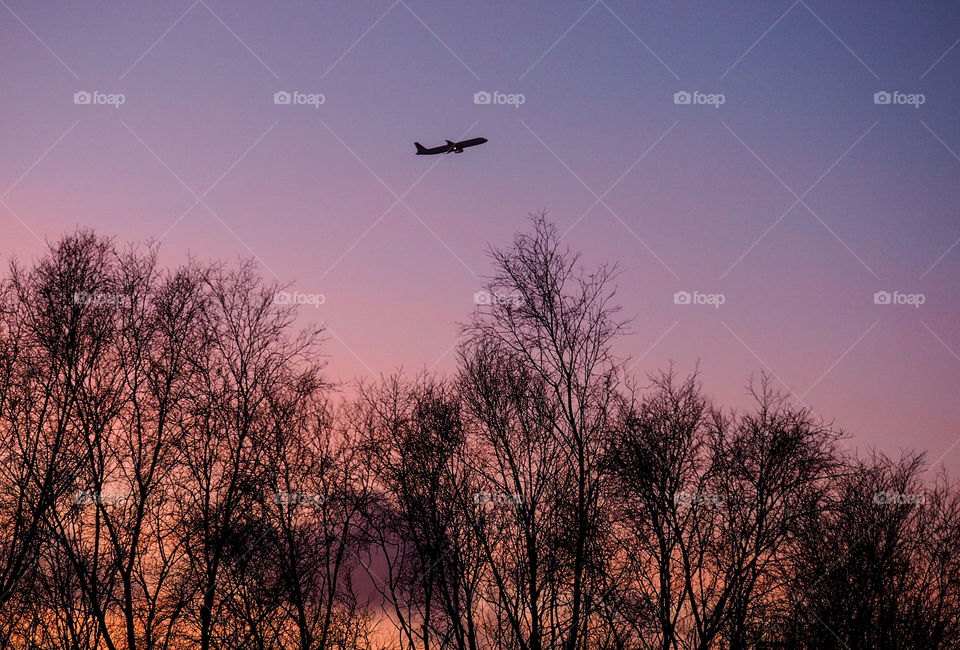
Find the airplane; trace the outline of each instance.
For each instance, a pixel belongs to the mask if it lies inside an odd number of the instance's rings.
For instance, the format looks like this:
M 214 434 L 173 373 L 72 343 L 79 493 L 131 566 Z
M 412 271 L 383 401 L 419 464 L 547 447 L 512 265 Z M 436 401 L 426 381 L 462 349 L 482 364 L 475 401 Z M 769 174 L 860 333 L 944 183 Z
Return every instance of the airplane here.
M 462 153 L 464 148 L 479 145 L 487 142 L 487 138 L 476 138 L 459 142 L 453 142 L 446 139 L 446 145 L 432 148 L 426 148 L 418 142 L 414 143 L 417 149 L 416 155 L 429 155 L 444 154 L 452 152 L 455 153 Z

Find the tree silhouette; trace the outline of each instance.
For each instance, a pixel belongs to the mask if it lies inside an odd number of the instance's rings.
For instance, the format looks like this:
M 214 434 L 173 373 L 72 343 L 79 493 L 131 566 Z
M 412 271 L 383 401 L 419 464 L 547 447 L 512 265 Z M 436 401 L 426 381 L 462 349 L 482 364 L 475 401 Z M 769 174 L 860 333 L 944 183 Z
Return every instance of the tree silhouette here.
M 753 404 L 735 412 L 706 397 L 696 370 L 684 377 L 671 367 L 638 380 L 614 350 L 627 329 L 614 298 L 615 265 L 588 271 L 542 213 L 506 249 L 493 249 L 485 299 L 463 327 L 455 373 L 386 374 L 342 392 L 324 376 L 321 328 L 294 329 L 296 308 L 276 298 L 283 287 L 263 281 L 252 262 L 160 265 L 156 245 L 123 247 L 83 229 L 66 235 L 29 267 L 14 262 L 0 283 L 0 508 L 0 649 L 126 650 L 233 649 L 507 650 L 827 648 L 960 648 L 960 488 L 943 471 L 928 466 L 922 453 L 856 455 L 838 448 L 841 432 L 774 390 L 768 375 L 748 385 Z

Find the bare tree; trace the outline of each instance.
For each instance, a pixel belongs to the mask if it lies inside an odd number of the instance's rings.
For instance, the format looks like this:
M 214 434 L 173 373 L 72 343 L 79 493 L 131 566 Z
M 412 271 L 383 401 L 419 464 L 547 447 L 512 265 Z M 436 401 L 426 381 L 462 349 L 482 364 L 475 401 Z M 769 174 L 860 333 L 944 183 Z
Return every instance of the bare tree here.
M 710 550 L 709 565 L 718 575 L 723 587 L 718 591 L 711 621 L 703 616 L 698 632 L 703 649 L 713 642 L 714 632 L 734 649 L 754 647 L 761 641 L 766 621 L 781 614 L 776 603 L 788 580 L 784 567 L 789 566 L 796 550 L 793 541 L 810 519 L 816 516 L 834 477 L 842 470 L 834 444 L 842 434 L 815 418 L 808 408 L 791 405 L 786 397 L 772 388 L 772 378 L 764 375 L 756 389 L 750 388 L 755 403 L 753 409 L 743 414 L 715 418 L 711 444 L 716 470 L 710 484 L 721 497 L 721 525 L 726 532 L 716 537 L 718 543 Z
M 358 564 L 358 547 L 362 542 L 362 519 L 370 489 L 360 443 L 336 426 L 336 415 L 322 386 L 299 382 L 271 396 L 271 407 L 275 428 L 268 457 L 268 480 L 272 490 L 268 515 L 277 534 L 267 542 L 275 559 L 274 572 L 283 601 L 283 614 L 272 637 L 277 647 L 297 647 L 305 650 L 330 647 L 352 629 L 358 631 L 364 628 L 363 602 L 353 587 L 353 576 Z
M 695 375 L 679 382 L 672 370 L 654 377 L 650 392 L 638 403 L 631 401 L 622 410 L 611 456 L 616 476 L 617 503 L 615 525 L 619 542 L 614 554 L 616 588 L 613 593 L 619 616 L 630 625 L 632 636 L 650 640 L 649 646 L 665 649 L 687 646 L 684 639 L 689 632 L 691 612 L 688 606 L 688 590 L 693 583 L 691 579 L 705 568 L 708 535 L 717 515 L 717 498 L 707 492 L 706 486 L 710 473 L 709 432 L 711 406 L 702 395 Z
M 97 383 L 110 334 L 108 310 L 88 304 L 87 293 L 107 289 L 111 244 L 87 232 L 77 232 L 51 247 L 48 255 L 29 271 L 12 264 L 7 296 L 14 301 L 5 312 L 4 336 L 7 344 L 3 412 L 4 450 L 3 479 L 15 505 L 5 512 L 5 546 L 0 603 L 13 598 L 20 582 L 30 572 L 42 566 L 54 540 L 65 532 L 57 526 L 59 513 L 71 509 L 69 494 L 76 489 L 85 468 L 85 445 L 77 417 L 83 403 L 88 400 L 90 386 Z M 64 630 L 75 631 L 96 626 L 95 639 L 106 631 L 106 615 L 98 588 L 82 584 L 85 575 L 75 574 L 81 582 L 81 597 L 96 591 L 98 599 L 84 603 L 62 603 L 75 608 L 65 615 L 74 619 Z M 58 610 L 48 608 L 35 612 L 42 617 L 62 615 Z
M 265 512 L 270 507 L 265 489 L 266 463 L 276 430 L 271 411 L 272 396 L 297 382 L 318 386 L 316 354 L 317 330 L 308 330 L 293 338 L 287 336 L 294 314 L 292 307 L 276 304 L 277 287 L 263 285 L 249 262 L 235 270 L 213 268 L 207 278 L 203 344 L 189 361 L 198 369 L 187 398 L 188 404 L 181 427 L 184 431 L 185 468 L 179 490 L 183 539 L 189 560 L 189 582 L 198 595 L 198 609 L 188 613 L 196 636 L 190 636 L 204 650 L 213 646 L 260 647 L 263 631 L 256 621 L 229 616 L 242 578 L 259 567 L 251 562 L 264 550 L 263 541 L 277 533 Z
M 950 485 L 942 475 L 933 486 L 923 484 L 925 462 L 922 455 L 906 454 L 896 461 L 875 452 L 865 460 L 851 459 L 849 469 L 838 481 L 830 499 L 824 502 L 822 513 L 802 533 L 796 565 L 796 581 L 789 594 L 794 613 L 786 638 L 810 648 L 845 646 L 851 648 L 951 648 L 960 643 L 960 602 L 958 595 L 960 565 L 954 552 L 960 531 L 960 515 L 956 485 Z
M 837 451 L 839 432 L 773 389 L 769 376 L 750 386 L 753 403 L 743 411 L 726 410 L 705 396 L 696 373 L 681 379 L 671 366 L 640 389 L 612 349 L 625 326 L 618 318 L 609 266 L 587 273 L 542 214 L 509 248 L 491 251 L 495 269 L 482 304 L 464 328 L 454 377 L 396 375 L 360 385 L 354 397 L 339 397 L 324 377 L 318 328 L 294 332 L 295 307 L 277 304 L 277 286 L 263 282 L 252 263 L 160 267 L 155 246 L 122 248 L 85 230 L 67 235 L 29 269 L 14 263 L 0 290 L 0 487 L 9 497 L 0 501 L 0 648 L 91 650 L 268 649 L 545 650 L 549 649 L 950 648 L 960 645 L 960 487 L 943 473 L 928 481 L 924 456 L 910 453 L 895 461 L 876 453 L 864 460 Z
M 523 648 L 563 647 L 571 650 L 589 644 L 588 627 L 597 593 L 603 516 L 604 450 L 611 428 L 611 416 L 623 370 L 610 348 L 624 326 L 616 317 L 619 307 L 612 303 L 614 269 L 603 267 L 590 274 L 579 268 L 579 255 L 564 247 L 555 228 L 541 214 L 533 216 L 533 234 L 517 234 L 511 249 L 492 251 L 496 272 L 486 288 L 491 299 L 465 329 L 461 351 L 461 386 L 472 431 L 483 446 L 476 469 L 495 491 L 515 495 L 516 507 L 504 510 L 505 518 L 494 535 L 485 535 L 482 541 L 492 588 L 490 600 L 511 638 L 509 642 Z
M 471 483 L 464 462 L 467 453 L 458 397 L 448 384 L 422 375 L 412 382 L 396 375 L 375 385 L 361 385 L 360 400 L 352 415 L 353 428 L 363 433 L 364 458 L 373 472 L 375 491 L 367 512 L 370 545 L 366 551 L 366 566 L 377 590 L 391 608 L 405 647 L 478 649 L 477 609 L 480 556 L 466 513 L 471 506 Z

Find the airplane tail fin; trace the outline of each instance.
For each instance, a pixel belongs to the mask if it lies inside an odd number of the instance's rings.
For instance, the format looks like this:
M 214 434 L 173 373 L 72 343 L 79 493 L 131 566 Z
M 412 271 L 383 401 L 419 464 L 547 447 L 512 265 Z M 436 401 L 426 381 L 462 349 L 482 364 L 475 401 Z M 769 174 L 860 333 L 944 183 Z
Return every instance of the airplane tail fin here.
M 418 142 L 414 143 L 417 149 L 417 154 L 421 154 L 426 151 L 426 149 L 423 145 Z

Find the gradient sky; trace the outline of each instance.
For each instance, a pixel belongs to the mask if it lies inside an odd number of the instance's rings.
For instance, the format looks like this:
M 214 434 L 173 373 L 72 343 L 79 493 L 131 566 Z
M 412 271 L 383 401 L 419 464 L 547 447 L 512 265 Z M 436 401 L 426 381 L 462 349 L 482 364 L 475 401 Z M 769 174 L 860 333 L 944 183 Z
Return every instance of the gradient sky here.
M 265 276 L 291 282 L 298 292 L 324 294 L 326 303 L 303 314 L 328 326 L 329 375 L 340 380 L 403 368 L 452 370 L 458 323 L 467 320 L 489 264 L 486 245 L 506 246 L 531 211 L 545 209 L 588 265 L 619 261 L 619 299 L 634 323 L 619 352 L 636 359 L 636 372 L 652 372 L 673 361 L 685 372 L 700 364 L 705 389 L 727 405 L 744 405 L 744 382 L 764 368 L 775 373 L 782 387 L 852 435 L 851 446 L 929 449 L 930 460 L 960 466 L 960 350 L 960 120 L 960 10 L 946 3 L 788 1 L 764 2 L 463 2 L 408 0 L 365 2 L 33 2 L 0 0 L 0 262 L 35 259 L 46 240 L 83 225 L 123 242 L 161 239 L 163 260 L 257 257 Z M 462 136 L 489 138 L 489 143 L 460 155 L 416 157 L 413 140 L 431 147 Z M 277 90 L 324 94 L 322 106 L 275 105 Z M 873 304 L 876 291 L 924 294 L 922 307 Z M 675 291 L 724 294 L 722 307 L 674 304 Z M 722 107 L 674 104 L 678 91 L 724 94 Z M 123 106 L 76 105 L 77 91 L 124 94 Z M 523 106 L 474 104 L 474 93 L 523 93 Z M 877 91 L 924 95 L 923 106 L 874 104 Z

